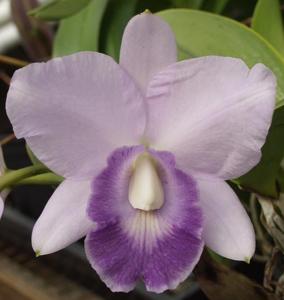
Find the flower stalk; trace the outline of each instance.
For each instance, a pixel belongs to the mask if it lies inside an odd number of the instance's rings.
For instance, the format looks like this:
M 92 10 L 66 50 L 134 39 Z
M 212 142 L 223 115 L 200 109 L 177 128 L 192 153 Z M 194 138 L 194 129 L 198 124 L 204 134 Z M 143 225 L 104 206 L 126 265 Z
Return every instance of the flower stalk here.
M 23 179 L 15 183 L 15 186 L 28 185 L 59 185 L 64 179 L 64 178 L 51 172 L 47 172 L 49 173 L 45 173 L 36 175 L 26 178 Z
M 25 66 L 28 65 L 28 62 L 24 61 L 8 56 L 4 55 L 0 55 L 0 63 L 11 65 L 17 67 L 19 67 L 20 68 Z
M 27 167 L 17 170 L 11 170 L 7 171 L 4 175 L 0 177 L 0 191 L 4 190 L 4 189 L 16 184 L 17 182 L 22 180 L 26 178 L 37 174 L 46 171 L 46 167 L 41 164 L 37 164 L 39 165 L 35 165 Z

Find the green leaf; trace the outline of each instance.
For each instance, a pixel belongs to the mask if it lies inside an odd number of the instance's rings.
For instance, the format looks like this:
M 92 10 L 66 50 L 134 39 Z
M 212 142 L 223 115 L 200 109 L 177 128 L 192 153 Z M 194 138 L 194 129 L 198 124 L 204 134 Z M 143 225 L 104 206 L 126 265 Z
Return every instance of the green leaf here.
M 170 24 L 176 36 L 178 47 L 182 53 L 182 58 L 187 58 L 200 56 L 213 55 L 229 56 L 242 58 L 250 67 L 257 63 L 263 63 L 272 70 L 278 79 L 277 103 L 277 107 L 284 105 L 284 61 L 280 54 L 263 38 L 253 30 L 238 22 L 228 18 L 202 11 L 183 9 L 172 9 L 159 12 L 158 15 Z
M 281 193 L 283 194 L 284 192 L 284 172 L 283 165 L 281 162 L 281 164 L 278 171 L 277 181 L 280 192 Z
M 81 51 L 97 51 L 98 49 L 100 28 L 102 18 L 106 8 L 107 0 L 93 0 L 77 14 L 63 20 L 60 23 L 58 31 L 54 41 L 53 56 L 60 56 L 67 55 Z
M 230 0 L 208 0 L 204 8 L 204 9 L 215 13 L 218 14 L 222 13 L 229 1 Z
M 252 20 L 252 28 L 256 31 L 266 39 L 284 56 L 284 35 L 282 19 L 280 7 L 280 4 L 278 0 L 258 0 L 257 4 L 255 8 Z
M 276 109 L 271 129 L 269 133 L 267 141 L 263 149 L 263 155 L 260 164 L 247 174 L 238 180 L 245 187 L 267 196 L 276 197 L 277 195 L 276 178 L 278 174 L 279 166 L 284 153 L 284 114 L 282 106 L 284 103 L 284 62 L 281 56 L 266 40 L 253 30 L 239 23 L 228 18 L 201 11 L 187 10 L 176 9 L 163 11 L 157 14 L 168 22 L 172 27 L 175 33 L 178 46 L 180 50 L 180 57 L 184 58 L 211 55 L 216 55 L 238 57 L 244 60 L 250 67 L 257 63 L 263 63 L 271 69 L 277 77 L 278 81 L 277 102 L 278 109 Z
M 135 14 L 135 10 L 138 0 L 113 0 L 109 2 L 104 17 L 102 27 L 102 47 L 103 51 L 114 58 L 118 61 L 122 36 L 125 27 L 129 20 Z
M 230 0 L 215 0 L 215 5 L 213 7 L 212 11 L 218 14 L 222 13 L 225 8 L 227 5 L 229 1 Z
M 186 8 L 197 9 L 201 9 L 202 5 L 204 1 L 205 0 L 172 0 L 173 5 L 178 8 Z
M 180 8 L 201 9 L 213 12 L 217 14 L 220 14 L 225 8 L 229 1 L 229 0 L 181 0 L 171 0 L 172 4 L 175 8 Z
M 37 8 L 30 11 L 29 14 L 30 15 L 43 20 L 52 21 L 59 20 L 68 17 L 77 13 L 86 6 L 90 3 L 90 0 L 52 0 L 44 4 Z

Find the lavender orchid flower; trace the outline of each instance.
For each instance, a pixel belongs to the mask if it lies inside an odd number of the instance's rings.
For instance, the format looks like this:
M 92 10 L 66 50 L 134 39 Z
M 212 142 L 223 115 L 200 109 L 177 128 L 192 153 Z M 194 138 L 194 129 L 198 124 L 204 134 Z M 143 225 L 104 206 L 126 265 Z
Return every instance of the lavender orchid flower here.
M 18 138 L 25 138 L 32 151 L 51 169 L 66 178 L 54 193 L 35 225 L 32 236 L 32 246 L 38 254 L 47 254 L 63 248 L 86 235 L 85 247 L 88 260 L 109 288 L 114 291 L 129 291 L 133 289 L 137 281 L 142 279 L 149 291 L 159 292 L 174 288 L 190 274 L 200 257 L 204 244 L 221 255 L 236 260 L 249 260 L 255 249 L 254 231 L 250 220 L 235 194 L 225 180 L 235 178 L 245 173 L 258 163 L 271 121 L 275 103 L 275 77 L 263 64 L 257 64 L 250 70 L 241 59 L 211 56 L 177 62 L 175 38 L 169 26 L 156 16 L 145 13 L 135 17 L 128 23 L 123 36 L 119 65 L 110 57 L 99 53 L 83 52 L 42 63 L 32 64 L 16 72 L 13 77 L 7 100 L 7 111 Z

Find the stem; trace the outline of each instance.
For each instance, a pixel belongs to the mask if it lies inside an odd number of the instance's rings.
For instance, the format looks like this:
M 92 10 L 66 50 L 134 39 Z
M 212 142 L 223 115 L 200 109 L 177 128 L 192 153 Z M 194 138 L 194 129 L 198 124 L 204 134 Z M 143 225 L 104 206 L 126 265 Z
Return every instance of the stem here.
M 1 140 L 0 141 L 0 146 L 2 146 L 10 142 L 15 139 L 15 135 L 13 134 L 11 134 L 7 136 Z
M 49 173 L 45 173 L 25 178 L 15 183 L 15 186 L 24 185 L 57 185 L 61 183 L 64 179 L 64 178 L 51 172 L 47 172 Z
M 9 86 L 11 81 L 11 79 L 6 73 L 1 71 L 0 74 L 0 80 L 2 80 L 5 84 Z
M 12 186 L 10 185 L 15 185 L 15 183 L 27 177 L 37 174 L 46 170 L 46 167 L 41 164 L 37 164 L 39 165 L 35 165 L 27 167 L 17 170 L 10 171 L 6 172 L 3 176 L 0 177 L 0 191 L 4 190 L 6 188 Z
M 2 63 L 15 66 L 20 68 L 25 66 L 28 65 L 28 62 L 21 60 L 11 57 L 4 55 L 0 55 L 0 63 Z

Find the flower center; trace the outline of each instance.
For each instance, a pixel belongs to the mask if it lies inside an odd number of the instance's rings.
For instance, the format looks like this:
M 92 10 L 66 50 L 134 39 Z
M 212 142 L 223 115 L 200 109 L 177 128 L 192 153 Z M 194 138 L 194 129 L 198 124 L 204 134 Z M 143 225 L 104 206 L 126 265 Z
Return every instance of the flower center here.
M 136 159 L 133 173 L 130 180 L 129 186 L 129 190 L 128 194 L 130 203 L 134 208 L 142 210 L 147 211 L 155 210 L 161 208 L 164 202 L 164 196 L 163 187 L 156 169 L 155 163 L 153 158 L 147 153 L 143 153 Z

